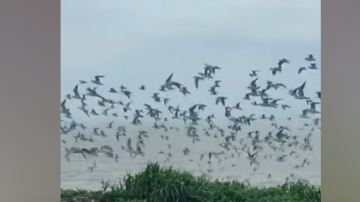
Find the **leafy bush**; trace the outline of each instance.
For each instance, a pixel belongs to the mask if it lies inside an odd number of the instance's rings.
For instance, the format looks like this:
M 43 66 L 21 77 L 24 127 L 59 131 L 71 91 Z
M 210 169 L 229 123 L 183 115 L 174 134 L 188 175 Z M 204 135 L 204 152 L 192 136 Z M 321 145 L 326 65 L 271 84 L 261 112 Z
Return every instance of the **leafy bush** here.
M 171 167 L 162 167 L 157 163 L 149 163 L 143 171 L 136 174 L 128 174 L 116 185 L 111 185 L 108 183 L 103 183 L 103 190 L 99 191 L 91 191 L 79 189 L 73 190 L 61 190 L 61 199 L 68 202 L 75 201 L 90 201 L 92 200 L 104 202 L 321 202 L 321 187 L 312 185 L 305 181 L 301 180 L 297 182 L 290 182 L 280 186 L 272 187 L 255 187 L 243 182 L 233 181 L 230 182 L 212 181 L 204 177 L 197 177 L 186 171 L 175 170 Z

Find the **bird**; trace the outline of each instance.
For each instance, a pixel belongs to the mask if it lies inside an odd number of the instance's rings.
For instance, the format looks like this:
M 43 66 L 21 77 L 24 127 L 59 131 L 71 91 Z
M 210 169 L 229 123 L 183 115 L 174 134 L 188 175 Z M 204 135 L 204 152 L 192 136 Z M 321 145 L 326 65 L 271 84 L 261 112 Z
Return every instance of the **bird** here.
M 232 108 L 236 109 L 241 110 L 243 109 L 240 107 L 240 102 L 239 102 Z
M 299 74 L 303 71 L 307 69 L 304 67 L 300 67 L 298 71 L 298 75 Z
M 199 76 L 194 76 L 195 82 L 195 86 L 197 90 L 198 88 L 200 79 L 201 80 L 203 80 L 203 78 Z
M 318 69 L 315 63 L 311 63 L 309 67 L 307 68 L 310 69 L 314 70 Z
M 78 85 L 76 85 L 73 90 L 74 96 L 71 98 L 77 99 L 81 99 L 81 97 L 78 91 Z
M 306 97 L 304 93 L 304 89 L 306 85 L 306 81 L 298 88 L 297 93 L 294 97 L 297 99 L 309 99 L 309 97 Z
M 254 77 L 257 76 L 257 72 L 259 72 L 259 70 L 253 70 L 249 75 L 250 77 Z
M 216 104 L 217 106 L 220 102 L 224 107 L 225 105 L 225 101 L 227 98 L 223 96 L 218 96 L 216 99 Z
M 307 118 L 305 119 L 309 118 L 307 115 L 309 111 L 308 109 L 305 109 L 301 112 L 303 113 L 299 116 L 302 118 Z
M 309 100 L 308 104 L 309 102 L 310 104 L 310 109 L 307 111 L 310 113 L 320 113 L 320 112 L 316 110 L 316 105 L 321 103 L 319 102 L 314 102 Z
M 93 83 L 99 85 L 104 85 L 100 82 L 100 78 L 104 78 L 106 76 L 98 75 L 94 77 L 96 78 L 93 80 L 92 81 Z
M 321 99 L 321 92 L 319 91 L 316 92 L 318 98 Z
M 309 54 L 308 57 L 305 58 L 305 60 L 311 62 L 315 61 L 315 59 L 312 54 Z

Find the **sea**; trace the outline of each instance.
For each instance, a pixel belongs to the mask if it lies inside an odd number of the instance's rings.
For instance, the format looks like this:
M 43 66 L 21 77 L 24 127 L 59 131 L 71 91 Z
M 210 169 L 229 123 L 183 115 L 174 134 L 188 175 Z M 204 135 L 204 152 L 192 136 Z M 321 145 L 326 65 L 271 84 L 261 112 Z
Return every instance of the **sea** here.
M 297 135 L 298 146 L 284 146 L 282 151 L 273 149 L 265 143 L 260 144 L 264 147 L 258 152 L 258 165 L 256 171 L 254 165 L 250 165 L 246 151 L 240 149 L 245 145 L 251 145 L 251 139 L 247 137 L 249 131 L 258 130 L 262 140 L 271 130 L 273 135 L 278 131 L 269 120 L 256 121 L 250 126 L 243 127 L 241 131 L 237 132 L 231 146 L 231 150 L 225 150 L 220 144 L 226 142 L 218 130 L 208 130 L 208 136 L 203 128 L 209 128 L 204 124 L 196 126 L 200 141 L 194 143 L 191 138 L 187 136 L 185 126 L 179 124 L 171 129 L 155 129 L 151 126 L 140 126 L 126 125 L 127 132 L 118 142 L 115 135 L 118 125 L 114 124 L 114 129 L 108 129 L 102 126 L 93 126 L 88 128 L 100 127 L 108 137 L 92 136 L 95 142 L 80 141 L 76 142 L 74 136 L 79 131 L 87 137 L 91 137 L 91 129 L 74 131 L 66 135 L 62 134 L 61 138 L 65 143 L 61 142 L 61 189 L 79 189 L 98 190 L 102 188 L 101 181 L 107 181 L 111 183 L 118 183 L 125 174 L 139 172 L 146 167 L 148 162 L 157 162 L 165 166 L 171 166 L 191 172 L 195 175 L 205 175 L 212 179 L 248 181 L 251 185 L 262 186 L 270 186 L 284 183 L 285 181 L 302 179 L 316 185 L 321 185 L 321 128 L 313 125 L 304 126 L 300 124 L 293 124 L 289 121 L 291 132 L 287 132 L 290 137 L 289 141 L 295 141 L 291 138 Z M 65 149 L 73 146 L 85 148 L 98 147 L 103 145 L 110 145 L 119 157 L 117 161 L 102 154 L 96 157 L 90 157 L 86 159 L 80 154 L 71 155 L 69 159 L 65 158 Z M 126 145 L 128 138 L 132 138 L 134 148 L 139 131 L 147 131 L 149 136 L 144 138 L 143 152 L 144 156 L 139 155 L 133 158 L 121 147 Z M 311 149 L 303 150 L 301 146 L 306 136 L 310 136 Z M 207 157 L 209 152 L 220 152 L 224 151 L 217 159 L 213 157 L 209 165 Z M 275 160 L 282 155 L 286 155 L 283 162 Z M 295 168 L 303 163 L 306 158 L 306 162 L 303 167 Z M 183 151 L 186 147 L 189 151 L 186 156 Z M 225 130 L 225 136 L 230 135 L 229 131 Z M 171 158 L 167 161 L 168 153 L 171 153 Z M 200 160 L 201 154 L 204 154 L 204 159 Z M 234 154 L 237 148 L 240 154 Z

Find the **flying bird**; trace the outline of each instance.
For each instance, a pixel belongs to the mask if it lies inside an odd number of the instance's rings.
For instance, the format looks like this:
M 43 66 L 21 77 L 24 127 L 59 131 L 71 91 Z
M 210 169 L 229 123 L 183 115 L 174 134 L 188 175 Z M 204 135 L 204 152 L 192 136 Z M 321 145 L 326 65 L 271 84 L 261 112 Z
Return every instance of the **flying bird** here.
M 100 82 L 100 78 L 104 78 L 106 76 L 99 75 L 94 77 L 96 78 L 93 80 L 92 81 L 93 83 L 99 85 L 104 85 Z
M 312 54 L 309 54 L 308 57 L 305 58 L 305 60 L 311 62 L 315 61 L 315 59 Z
M 298 71 L 298 75 L 299 74 L 303 71 L 307 69 L 304 67 L 300 67 Z
M 217 105 L 221 102 L 222 105 L 225 106 L 225 101 L 227 98 L 223 96 L 218 96 L 216 99 L 215 105 L 216 104 Z
M 197 90 L 198 88 L 200 79 L 201 80 L 203 80 L 203 77 L 198 76 L 194 76 L 195 82 L 195 86 Z

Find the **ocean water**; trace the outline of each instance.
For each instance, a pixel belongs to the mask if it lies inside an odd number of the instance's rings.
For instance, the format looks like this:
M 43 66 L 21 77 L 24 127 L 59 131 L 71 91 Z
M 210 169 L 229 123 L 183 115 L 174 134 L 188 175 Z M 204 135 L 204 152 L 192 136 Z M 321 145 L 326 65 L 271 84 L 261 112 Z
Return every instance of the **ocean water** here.
M 95 190 L 101 188 L 101 181 L 103 180 L 115 183 L 127 173 L 141 171 L 149 161 L 155 162 L 156 161 L 164 165 L 172 165 L 173 167 L 187 170 L 197 175 L 205 174 L 211 178 L 223 180 L 248 180 L 251 184 L 258 185 L 267 186 L 284 183 L 287 177 L 291 180 L 304 179 L 314 184 L 320 185 L 321 181 L 321 130 L 317 128 L 312 131 L 313 126 L 301 127 L 297 124 L 290 127 L 292 132 L 287 134 L 298 136 L 298 140 L 301 144 L 304 138 L 311 132 L 311 139 L 312 150 L 305 151 L 299 148 L 285 146 L 283 151 L 273 151 L 267 144 L 263 143 L 263 148 L 258 155 L 258 160 L 260 164 L 255 172 L 254 166 L 250 166 L 246 151 L 239 150 L 240 155 L 236 155 L 232 158 L 233 149 L 226 151 L 219 144 L 225 141 L 218 131 L 210 131 L 211 137 L 206 136 L 203 130 L 204 126 L 197 126 L 197 130 L 200 137 L 200 142 L 192 143 L 191 139 L 185 135 L 185 129 L 177 131 L 175 130 L 154 129 L 150 127 L 140 126 L 131 126 L 127 127 L 127 136 L 121 136 L 119 142 L 115 138 L 116 129 L 104 130 L 108 137 L 93 136 L 95 142 L 75 142 L 74 134 L 62 135 L 61 139 L 67 142 L 62 144 L 61 159 L 61 188 L 79 188 Z M 87 148 L 104 145 L 108 145 L 113 147 L 114 151 L 119 157 L 118 162 L 101 154 L 97 157 L 90 157 L 86 160 L 79 154 L 70 155 L 70 161 L 64 159 L 65 149 L 74 146 Z M 240 148 L 240 140 L 249 145 L 251 140 L 247 136 L 247 132 L 253 130 L 260 130 L 260 139 L 264 138 L 268 131 L 274 131 L 274 135 L 277 130 L 271 126 L 270 121 L 264 122 L 260 124 L 258 123 L 250 127 L 245 127 L 236 136 L 236 141 L 232 142 L 234 146 Z M 121 145 L 126 145 L 127 138 L 131 137 L 135 148 L 136 138 L 140 130 L 147 130 L 149 138 L 144 138 L 145 145 L 143 149 L 145 156 L 137 156 L 133 158 L 125 151 L 121 149 Z M 220 162 L 213 157 L 211 166 L 207 162 L 207 152 L 218 152 L 225 151 L 224 154 L 219 156 Z M 300 169 L 295 169 L 294 166 L 301 165 L 305 158 L 310 162 Z M 287 155 L 284 162 L 279 162 L 274 159 L 283 154 Z M 169 151 L 172 155 L 169 162 L 165 162 Z M 188 156 L 183 153 L 184 147 L 189 149 Z M 204 160 L 200 161 L 200 154 L 205 154 Z M 168 141 L 161 138 L 161 135 L 169 137 Z M 290 151 L 295 151 L 296 153 L 290 156 Z M 158 154 L 161 150 L 166 154 Z M 213 138 L 216 133 L 219 138 Z M 89 167 L 93 167 L 92 173 Z M 117 128 L 116 123 L 113 128 Z M 90 130 L 88 132 L 84 134 L 90 134 Z M 271 173 L 271 178 L 267 177 Z M 96 161 L 96 167 L 93 166 Z M 171 149 L 168 148 L 170 143 Z

